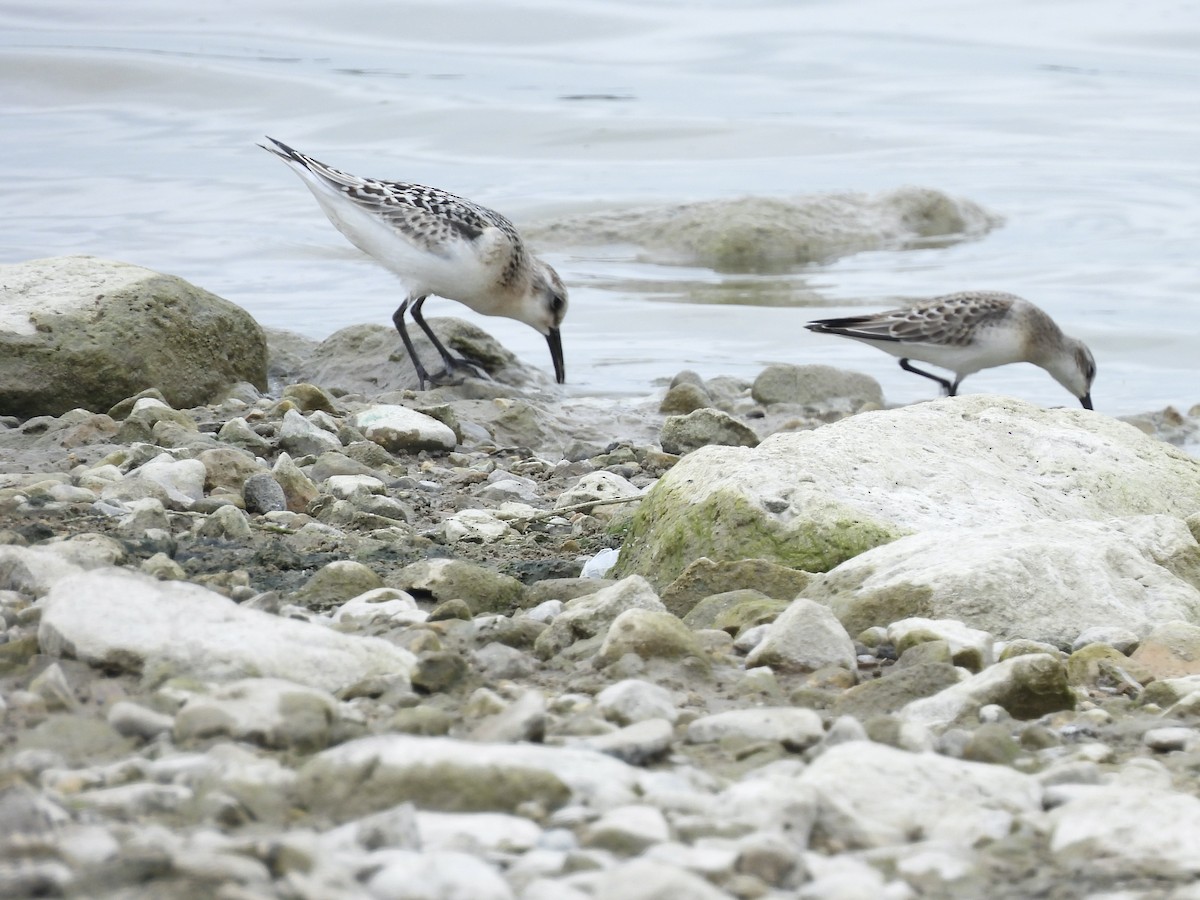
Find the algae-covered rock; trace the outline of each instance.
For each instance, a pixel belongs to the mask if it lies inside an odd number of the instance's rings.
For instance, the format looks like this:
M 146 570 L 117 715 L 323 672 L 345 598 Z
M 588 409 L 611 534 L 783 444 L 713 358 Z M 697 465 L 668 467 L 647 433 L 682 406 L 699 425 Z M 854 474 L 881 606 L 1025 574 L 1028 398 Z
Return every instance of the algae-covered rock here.
M 662 477 L 642 501 L 621 552 L 616 574 L 640 573 L 661 587 L 674 579 L 694 560 L 704 555 L 716 561 L 760 557 L 797 569 L 825 572 L 867 550 L 909 534 L 939 530 L 953 532 L 956 548 L 961 529 L 1016 527 L 1072 520 L 1102 523 L 1119 516 L 1164 515 L 1181 519 L 1200 507 L 1200 462 L 1124 423 L 1082 410 L 1046 409 L 1007 398 L 971 395 L 857 415 L 811 431 L 774 434 L 755 448 L 705 447 L 688 455 Z M 920 597 L 927 590 L 917 585 L 895 618 L 917 615 L 958 619 L 1001 636 L 1010 633 L 952 612 L 935 613 Z M 1199 570 L 1199 557 L 1174 575 L 1185 583 Z M 945 536 L 937 549 L 948 564 L 962 555 L 945 553 Z M 877 621 L 870 621 L 849 627 L 856 632 Z M 1077 616 L 1071 637 L 1080 629 Z
M 1075 708 L 1076 698 L 1068 683 L 1066 666 L 1058 659 L 1047 654 L 1031 654 L 1016 657 L 989 667 L 982 672 L 929 697 L 911 702 L 902 711 L 904 718 L 930 725 L 947 724 L 963 717 L 975 714 L 984 705 L 994 704 L 1001 706 L 1017 719 L 1033 719 L 1051 712 Z
M 524 585 L 516 579 L 465 561 L 444 559 L 433 559 L 411 564 L 400 571 L 395 578 L 395 586 L 417 597 L 442 602 L 457 598 L 465 601 L 474 615 L 489 613 L 509 614 L 522 606 L 525 595 Z
M 712 628 L 724 631 L 736 637 L 748 628 L 774 621 L 788 606 L 790 601 L 771 598 L 757 590 L 743 589 L 711 595 L 700 601 L 683 619 L 684 623 L 694 629 Z
M 677 659 L 685 657 L 703 657 L 704 653 L 700 643 L 692 630 L 668 612 L 637 608 L 631 608 L 618 615 L 609 627 L 598 655 L 599 662 L 606 664 L 615 662 L 627 653 L 632 653 L 644 659 Z
M 691 562 L 661 593 L 661 600 L 669 611 L 683 619 L 700 600 L 713 595 L 746 589 L 751 589 L 776 600 L 790 601 L 809 584 L 811 577 L 809 573 L 785 566 L 767 559 L 741 559 L 726 561 L 715 561 L 705 556 Z
M 960 682 L 961 677 L 957 668 L 947 663 L 922 663 L 901 668 L 895 666 L 883 677 L 864 682 L 848 689 L 837 697 L 833 706 L 833 712 L 838 715 L 851 715 L 864 721 L 874 716 L 897 712 L 912 701 L 933 695 Z
M 245 310 L 181 279 L 130 264 L 84 256 L 36 260 L 2 267 L 3 302 L 0 306 L 0 409 L 17 416 L 56 415 L 78 407 L 100 412 L 146 389 L 156 388 L 170 405 L 181 410 L 211 401 L 235 383 L 246 381 L 266 390 L 267 348 L 264 332 Z

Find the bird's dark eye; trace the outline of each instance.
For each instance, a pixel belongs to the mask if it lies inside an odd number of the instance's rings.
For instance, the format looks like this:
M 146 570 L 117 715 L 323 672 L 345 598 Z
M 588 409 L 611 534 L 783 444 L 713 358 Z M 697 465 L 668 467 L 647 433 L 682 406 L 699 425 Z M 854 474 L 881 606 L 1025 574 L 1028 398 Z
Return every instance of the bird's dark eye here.
M 560 313 L 566 308 L 566 299 L 560 295 L 554 294 L 551 298 L 551 310 L 556 314 Z

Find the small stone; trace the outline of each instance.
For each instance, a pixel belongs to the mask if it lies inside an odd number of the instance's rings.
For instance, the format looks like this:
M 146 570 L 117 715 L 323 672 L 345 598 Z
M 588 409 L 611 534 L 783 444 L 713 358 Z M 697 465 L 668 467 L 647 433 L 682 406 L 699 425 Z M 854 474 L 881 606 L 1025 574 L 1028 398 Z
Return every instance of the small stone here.
M 1197 743 L 1197 732 L 1193 729 L 1180 726 L 1171 726 L 1151 729 L 1145 732 L 1143 736 L 1143 743 L 1149 748 L 1158 752 L 1168 752 L 1185 750 Z
M 313 609 L 328 610 L 360 595 L 383 587 L 383 582 L 379 575 L 364 564 L 350 560 L 338 560 L 324 566 L 311 576 L 305 584 L 293 597 L 293 602 Z
M 765 405 L 783 403 L 809 406 L 843 401 L 853 410 L 869 404 L 877 408 L 883 405 L 882 389 L 876 380 L 863 374 L 818 364 L 802 365 L 774 364 L 763 370 L 756 378 L 751 389 L 751 395 L 755 402 Z
M 233 542 L 248 541 L 253 533 L 245 514 L 234 505 L 225 505 L 216 509 L 197 524 L 195 531 L 198 536 Z
M 634 766 L 643 766 L 655 762 L 669 753 L 674 737 L 674 732 L 671 722 L 664 718 L 655 718 L 640 721 L 606 734 L 591 736 L 579 741 L 580 746 L 606 754 Z
M 287 452 L 280 452 L 272 469 L 272 475 L 284 492 L 288 510 L 298 513 L 305 512 L 312 501 L 316 499 L 320 492 L 316 486 L 301 470 Z
M 688 382 L 673 385 L 669 388 L 660 404 L 659 412 L 666 415 L 685 415 L 699 409 L 713 406 L 713 400 L 703 386 Z
M 678 619 L 669 613 L 652 610 L 635 608 L 626 610 L 616 617 L 608 629 L 598 655 L 598 661 L 603 665 L 615 663 L 629 652 L 645 659 L 676 659 L 686 657 L 704 658 L 704 653 L 694 633 Z
M 304 416 L 293 407 L 285 413 L 281 424 L 278 441 L 280 448 L 295 456 L 316 456 L 327 450 L 340 450 L 342 445 L 337 436 L 323 429 Z
M 857 661 L 853 641 L 828 607 L 798 596 L 781 615 L 768 628 L 765 638 L 747 655 L 746 666 L 768 665 L 780 672 L 811 672 L 829 664 L 852 671 L 857 669 Z
M 663 814 L 657 807 L 646 805 L 631 805 L 610 810 L 588 828 L 584 836 L 584 845 L 602 848 L 621 856 L 636 856 L 655 844 L 662 843 L 670 839 L 670 828 Z
M 661 718 L 673 723 L 680 714 L 670 692 L 659 685 L 636 679 L 627 679 L 605 687 L 596 697 L 597 708 L 608 719 L 622 725 L 627 725 L 645 720 Z
M 471 609 L 465 601 L 460 598 L 452 598 L 440 603 L 431 610 L 428 616 L 428 621 L 442 621 L 455 619 L 468 621 L 472 619 Z
M 354 427 L 360 430 L 365 437 L 392 453 L 416 453 L 422 451 L 444 451 L 453 450 L 459 440 L 452 429 L 438 420 L 403 406 L 380 404 L 359 411 L 350 420 Z
M 522 741 L 540 742 L 544 739 L 546 722 L 546 704 L 544 694 L 535 688 L 526 691 L 503 711 L 484 720 L 472 731 L 470 738 L 477 741 L 511 743 Z
M 456 685 L 468 674 L 468 666 L 460 654 L 448 651 L 428 651 L 418 656 L 417 666 L 412 675 L 412 686 L 428 693 L 440 693 Z
M 263 514 L 287 509 L 287 501 L 285 493 L 282 487 L 270 473 L 258 473 L 248 477 L 242 485 L 242 496 L 247 511 L 253 514 Z
M 1140 639 L 1137 634 L 1128 629 L 1115 626 L 1096 626 L 1083 631 L 1072 643 L 1072 650 L 1077 651 L 1092 643 L 1102 643 L 1113 647 L 1123 654 L 1127 656 L 1134 652 L 1140 643 Z
M 686 735 L 688 743 L 708 743 L 720 741 L 733 737 L 746 742 L 761 741 L 776 741 L 793 750 L 805 749 L 820 740 L 825 734 L 820 714 L 812 710 L 786 707 L 731 710 L 699 718 L 688 724 Z
M 118 701 L 111 706 L 106 717 L 109 724 L 121 735 L 149 740 L 171 731 L 174 724 L 174 718 L 129 701 Z
M 591 507 L 582 507 L 582 511 L 594 516 L 603 522 L 628 512 L 636 506 L 636 500 L 641 497 L 642 491 L 626 479 L 611 472 L 597 471 L 585 475 L 571 488 L 563 492 L 555 503 L 555 509 L 577 506 L 584 503 L 626 500 L 631 502 L 602 504 Z
M 894 622 L 888 626 L 888 636 L 901 656 L 910 646 L 930 640 L 944 640 L 949 646 L 953 663 L 977 673 L 993 663 L 992 636 L 987 632 L 971 628 L 954 620 L 937 620 L 915 617 Z
M 729 414 L 712 408 L 702 408 L 685 415 L 668 417 L 663 424 L 660 436 L 660 442 L 664 452 L 681 455 L 709 445 L 756 447 L 760 441 L 758 435 L 751 429 Z

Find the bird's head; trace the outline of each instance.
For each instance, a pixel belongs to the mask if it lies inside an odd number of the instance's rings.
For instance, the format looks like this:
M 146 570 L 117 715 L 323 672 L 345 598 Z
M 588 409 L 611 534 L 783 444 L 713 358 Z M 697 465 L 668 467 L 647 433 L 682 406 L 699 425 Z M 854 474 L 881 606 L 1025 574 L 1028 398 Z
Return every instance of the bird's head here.
M 1081 341 L 1068 337 L 1063 353 L 1057 355 L 1047 369 L 1058 382 L 1079 399 L 1084 408 L 1092 410 L 1091 389 L 1096 373 L 1096 364 L 1090 349 Z

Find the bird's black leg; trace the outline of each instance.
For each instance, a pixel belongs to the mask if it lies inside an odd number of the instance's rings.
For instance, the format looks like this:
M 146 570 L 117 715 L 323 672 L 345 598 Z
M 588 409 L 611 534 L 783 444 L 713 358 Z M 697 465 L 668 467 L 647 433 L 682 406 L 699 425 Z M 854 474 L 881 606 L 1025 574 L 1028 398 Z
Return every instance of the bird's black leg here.
M 424 390 L 426 383 L 430 381 L 430 376 L 420 361 L 404 322 L 404 315 L 413 297 L 407 297 L 393 315 L 393 322 L 400 335 L 412 362 L 418 379 L 419 390 Z M 416 309 L 426 298 L 422 296 L 416 299 L 414 309 L 414 318 Z
M 955 396 L 958 384 L 957 380 L 953 383 L 943 378 L 912 366 L 907 358 L 901 358 L 899 361 L 900 366 L 906 371 L 926 377 L 939 383 L 947 392 L 949 396 Z
M 432 379 L 436 380 L 442 376 L 451 374 L 455 370 L 466 369 L 478 377 L 488 377 L 479 367 L 465 359 L 453 357 L 436 336 L 421 314 L 421 310 L 426 297 L 421 297 L 415 301 L 412 310 L 413 318 L 429 339 L 441 357 L 445 367 L 443 371 L 435 374 Z

